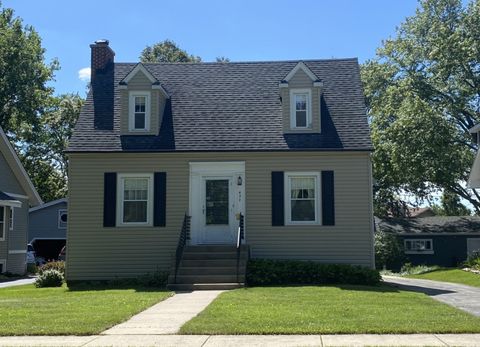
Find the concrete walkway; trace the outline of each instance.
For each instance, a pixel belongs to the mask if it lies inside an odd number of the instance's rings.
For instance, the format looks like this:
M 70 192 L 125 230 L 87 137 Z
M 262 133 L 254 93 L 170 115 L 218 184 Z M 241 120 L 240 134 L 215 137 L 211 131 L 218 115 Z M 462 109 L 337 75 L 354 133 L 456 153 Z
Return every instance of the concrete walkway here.
M 117 346 L 121 347 L 128 346 L 176 346 L 199 347 L 225 347 L 236 346 L 261 347 L 320 346 L 480 346 L 480 334 L 461 334 L 455 335 L 445 334 L 379 335 L 364 334 L 360 335 L 235 335 L 231 336 L 221 335 L 108 335 L 86 336 L 32 336 L 0 337 L 0 346 L 23 346 L 80 347 Z
M 202 311 L 223 291 L 219 290 L 203 290 L 205 291 L 181 292 L 149 308 L 134 316 L 129 320 L 113 327 L 102 333 L 102 335 L 126 335 L 173 334 L 177 333 L 182 325 L 194 317 Z
M 480 288 L 473 287 L 465 285 L 428 280 L 420 279 L 414 279 L 391 276 L 383 276 L 384 282 L 388 284 L 392 285 L 401 289 L 425 293 L 434 299 L 450 305 L 474 315 L 480 317 Z M 480 339 L 477 344 L 480 346 Z
M 20 279 L 11 281 L 3 282 L 0 283 L 0 288 L 3 288 L 16 286 L 34 283 L 36 278 L 23 278 L 25 279 Z

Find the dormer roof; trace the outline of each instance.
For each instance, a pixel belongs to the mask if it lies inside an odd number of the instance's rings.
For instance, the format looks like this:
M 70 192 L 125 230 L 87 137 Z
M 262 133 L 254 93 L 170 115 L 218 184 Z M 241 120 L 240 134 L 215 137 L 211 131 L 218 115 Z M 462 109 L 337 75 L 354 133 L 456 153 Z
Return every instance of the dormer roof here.
M 169 96 L 167 92 L 164 88 L 159 80 L 141 63 L 137 63 L 134 67 L 119 83 L 120 86 L 125 88 L 127 87 L 130 80 L 134 77 L 140 72 L 144 74 L 147 79 L 152 83 L 152 89 L 159 89 L 167 99 Z

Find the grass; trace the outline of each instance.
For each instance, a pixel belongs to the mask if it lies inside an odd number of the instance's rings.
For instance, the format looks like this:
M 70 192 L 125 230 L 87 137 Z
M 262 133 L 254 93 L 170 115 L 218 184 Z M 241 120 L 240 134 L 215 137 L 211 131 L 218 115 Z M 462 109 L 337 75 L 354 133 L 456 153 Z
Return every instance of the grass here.
M 112 326 L 128 319 L 133 315 L 170 296 L 171 292 L 146 289 L 113 289 L 98 287 L 80 287 L 74 290 L 70 290 L 64 286 L 60 288 L 36 288 L 32 285 L 20 286 L 0 289 L 0 336 L 15 335 L 83 335 L 96 334 Z
M 451 269 L 445 268 L 424 273 L 405 276 L 406 277 L 411 278 L 426 279 L 440 281 L 462 284 L 476 287 L 480 287 L 480 275 L 459 269 L 453 268 Z
M 313 334 L 360 333 L 457 333 L 480 332 L 480 318 L 433 300 L 424 294 L 399 290 L 388 286 L 383 285 L 378 287 L 356 286 L 283 287 L 260 287 L 235 290 L 223 293 L 205 310 L 181 328 L 182 334 Z

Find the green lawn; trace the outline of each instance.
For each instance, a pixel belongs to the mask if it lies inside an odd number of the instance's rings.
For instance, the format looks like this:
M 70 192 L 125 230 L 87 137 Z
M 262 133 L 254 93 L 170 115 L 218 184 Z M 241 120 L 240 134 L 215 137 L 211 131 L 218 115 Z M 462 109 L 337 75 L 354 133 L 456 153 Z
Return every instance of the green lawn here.
M 463 284 L 478 287 L 480 287 L 480 275 L 458 269 L 442 269 L 416 275 L 409 275 L 404 277 L 414 278 L 434 280 L 448 282 Z
M 32 285 L 20 286 L 0 289 L 0 335 L 81 335 L 96 334 L 116 324 L 126 320 L 133 315 L 168 297 L 172 293 L 165 291 L 159 291 L 135 289 L 114 289 L 90 288 L 71 290 L 65 287 L 57 288 L 36 288 Z
M 188 334 L 293 334 L 346 333 L 455 333 L 480 332 L 480 319 L 449 306 L 436 301 L 421 293 L 403 291 L 383 285 L 379 287 L 353 286 L 285 287 L 256 287 L 225 292 L 201 313 L 181 328 L 181 333 Z

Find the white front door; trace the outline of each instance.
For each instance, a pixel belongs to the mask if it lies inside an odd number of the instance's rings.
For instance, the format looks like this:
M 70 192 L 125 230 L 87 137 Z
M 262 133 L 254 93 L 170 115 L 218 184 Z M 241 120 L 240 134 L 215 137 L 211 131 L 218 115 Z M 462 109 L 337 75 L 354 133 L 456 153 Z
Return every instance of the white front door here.
M 243 162 L 239 163 L 222 163 L 191 163 L 190 196 L 190 213 L 192 217 L 191 238 L 191 244 L 235 244 L 237 235 L 239 213 L 244 213 L 244 169 Z

